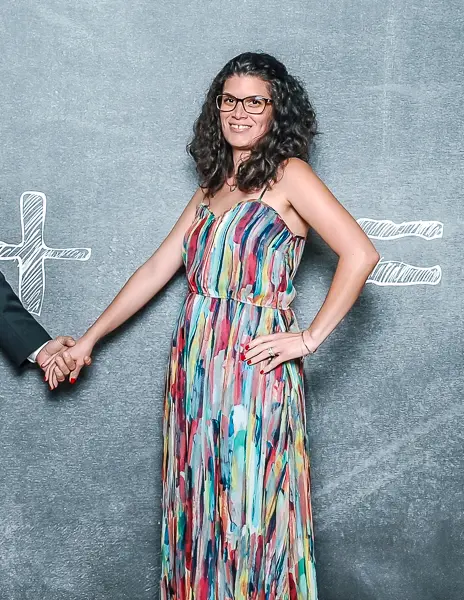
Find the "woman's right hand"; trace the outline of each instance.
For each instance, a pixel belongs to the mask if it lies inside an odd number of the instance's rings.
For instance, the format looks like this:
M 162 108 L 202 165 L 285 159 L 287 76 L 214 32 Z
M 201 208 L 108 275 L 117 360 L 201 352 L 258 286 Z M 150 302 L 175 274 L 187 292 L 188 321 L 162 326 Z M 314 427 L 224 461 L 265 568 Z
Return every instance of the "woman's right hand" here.
M 71 384 L 75 383 L 83 366 L 90 366 L 92 362 L 91 354 L 92 354 L 94 343 L 82 336 L 71 348 L 67 348 L 65 352 L 75 361 L 75 369 L 69 373 L 69 380 Z M 49 363 L 43 366 L 46 366 L 45 379 L 48 382 L 50 389 L 55 389 L 59 383 L 55 371 L 56 367 L 60 368 L 60 361 L 64 361 L 62 357 L 58 356 L 51 359 Z

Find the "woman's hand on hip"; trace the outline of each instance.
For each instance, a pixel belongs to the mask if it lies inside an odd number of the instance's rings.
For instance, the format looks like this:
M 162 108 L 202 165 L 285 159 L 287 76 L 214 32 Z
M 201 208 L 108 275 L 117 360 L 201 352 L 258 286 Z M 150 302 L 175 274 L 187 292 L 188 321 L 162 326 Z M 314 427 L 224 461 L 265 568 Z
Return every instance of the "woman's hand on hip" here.
M 243 349 L 240 357 L 249 364 L 254 364 L 262 362 L 260 373 L 267 373 L 282 363 L 289 360 L 305 356 L 308 352 L 304 345 L 301 332 L 279 332 L 277 333 L 258 336 L 249 342 Z

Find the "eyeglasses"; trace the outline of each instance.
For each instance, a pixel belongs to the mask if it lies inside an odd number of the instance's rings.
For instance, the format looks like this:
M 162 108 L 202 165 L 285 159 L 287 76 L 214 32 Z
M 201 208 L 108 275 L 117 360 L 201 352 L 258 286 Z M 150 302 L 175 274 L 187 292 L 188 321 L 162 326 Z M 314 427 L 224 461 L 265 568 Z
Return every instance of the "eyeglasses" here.
M 216 97 L 216 105 L 219 110 L 223 112 L 230 112 L 234 110 L 238 102 L 242 102 L 242 105 L 245 111 L 251 114 L 259 114 L 263 113 L 268 103 L 272 103 L 271 99 L 260 96 L 250 96 L 243 98 L 236 98 L 235 96 L 228 94 L 221 94 Z

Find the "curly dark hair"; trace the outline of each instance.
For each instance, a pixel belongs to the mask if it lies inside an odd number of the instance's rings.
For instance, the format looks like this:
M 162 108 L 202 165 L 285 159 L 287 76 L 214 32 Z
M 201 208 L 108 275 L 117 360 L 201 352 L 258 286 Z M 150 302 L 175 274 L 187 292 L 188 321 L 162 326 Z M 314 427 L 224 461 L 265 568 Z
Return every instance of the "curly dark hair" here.
M 192 139 L 187 145 L 187 151 L 194 159 L 201 189 L 206 190 L 205 197 L 210 197 L 223 187 L 227 177 L 233 175 L 234 167 L 231 147 L 222 134 L 219 112 L 216 105 L 216 96 L 222 93 L 225 80 L 234 75 L 249 75 L 258 77 L 267 82 L 271 90 L 273 112 L 271 124 L 268 131 L 262 136 L 251 150 L 249 158 L 240 164 L 236 176 L 237 187 L 242 191 L 248 192 L 259 189 L 272 180 L 276 182 L 279 165 L 285 160 L 295 156 L 309 163 L 310 145 L 313 137 L 318 134 L 315 112 L 304 87 L 296 77 L 289 74 L 285 66 L 273 56 L 265 53 L 246 52 L 235 57 L 228 62 L 215 77 L 208 91 L 199 116 L 196 120 L 193 129 L 194 134 Z

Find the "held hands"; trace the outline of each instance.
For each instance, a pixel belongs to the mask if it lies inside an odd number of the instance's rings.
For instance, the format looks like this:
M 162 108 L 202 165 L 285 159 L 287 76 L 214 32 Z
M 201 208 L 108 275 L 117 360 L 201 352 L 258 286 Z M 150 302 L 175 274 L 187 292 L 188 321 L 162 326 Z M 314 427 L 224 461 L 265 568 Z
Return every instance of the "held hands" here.
M 50 340 L 41 350 L 36 357 L 36 361 L 43 370 L 46 371 L 46 365 L 53 359 L 59 358 L 59 365 L 56 371 L 57 380 L 61 382 L 65 380 L 65 375 L 69 374 L 75 367 L 75 361 L 66 353 L 66 349 L 75 345 L 75 340 L 70 336 L 59 336 L 53 340 Z
M 51 390 L 59 386 L 57 385 L 65 380 L 64 375 L 69 375 L 69 382 L 74 384 L 83 366 L 90 366 L 92 362 L 91 355 L 94 344 L 86 340 L 82 337 L 68 350 L 66 350 L 62 353 L 53 356 L 46 360 L 42 367 L 45 372 L 45 381 L 47 381 Z
M 301 332 L 282 332 L 266 335 L 257 336 L 247 344 L 241 354 L 241 358 L 249 364 L 255 364 L 261 361 L 265 364 L 261 367 L 260 373 L 267 373 L 282 363 L 291 359 L 305 356 L 316 351 L 317 346 L 308 329 Z M 274 353 L 273 357 L 270 356 Z

